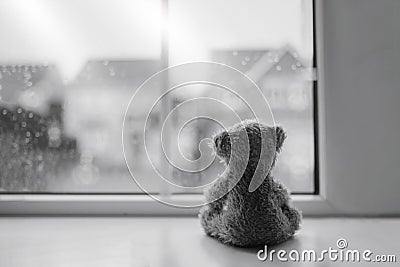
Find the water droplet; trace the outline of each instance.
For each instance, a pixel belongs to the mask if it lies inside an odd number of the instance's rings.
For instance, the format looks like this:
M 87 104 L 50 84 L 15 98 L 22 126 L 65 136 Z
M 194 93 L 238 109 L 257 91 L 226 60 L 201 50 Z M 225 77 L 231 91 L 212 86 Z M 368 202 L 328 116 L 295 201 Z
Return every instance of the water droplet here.
M 299 67 L 301 66 L 301 63 L 300 62 L 296 62 L 296 66 Z
M 20 108 L 19 108 L 17 109 L 17 113 L 20 113 L 18 114 L 22 113 L 22 109 Z
M 247 65 L 247 62 L 246 61 L 242 61 L 241 64 L 243 65 Z
M 282 67 L 278 65 L 277 67 L 276 65 L 276 70 L 279 71 L 283 70 L 282 69 Z
M 103 65 L 106 66 L 109 64 L 109 61 L 103 61 Z
M 237 51 L 233 51 L 232 55 L 233 53 L 233 56 L 237 56 L 238 54 L 238 52 Z
M 38 137 L 36 138 L 40 137 L 40 132 L 36 132 L 35 135 L 35 137 Z
M 27 125 L 26 122 L 22 122 L 21 125 L 24 129 Z
M 27 137 L 31 137 L 31 133 L 28 131 L 27 130 L 26 135 Z
M 28 82 L 26 83 L 28 87 L 31 87 L 32 86 L 32 82 Z
M 25 138 L 25 142 L 28 143 L 29 143 L 30 139 L 29 138 Z
M 277 62 L 275 63 L 279 62 L 279 57 L 277 56 L 274 57 L 274 62 Z
M 5 115 L 8 113 L 6 109 L 3 109 L 2 114 Z
M 291 67 L 292 70 L 296 70 L 297 69 L 296 65 L 292 64 Z
M 250 57 L 246 56 L 245 59 L 245 61 L 248 61 L 246 62 L 250 61 Z
M 28 115 L 29 118 L 33 118 L 33 116 L 34 116 L 32 112 L 31 111 Z

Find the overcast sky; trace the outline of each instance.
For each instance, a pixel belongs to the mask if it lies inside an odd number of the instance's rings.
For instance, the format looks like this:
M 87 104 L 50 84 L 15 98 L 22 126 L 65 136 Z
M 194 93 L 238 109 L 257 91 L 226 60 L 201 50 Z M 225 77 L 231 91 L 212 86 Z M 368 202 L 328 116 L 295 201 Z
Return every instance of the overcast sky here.
M 88 59 L 113 59 L 158 58 L 160 51 L 160 28 L 163 22 L 161 15 L 159 1 L 150 0 L 0 0 L 0 63 L 9 63 L 46 62 L 56 64 L 66 79 L 75 77 Z M 213 49 L 252 48 L 261 49 L 278 48 L 283 45 L 290 44 L 301 53 L 310 53 L 311 44 L 311 0 L 305 0 L 187 0 L 169 0 L 169 28 L 171 56 L 171 63 L 196 60 L 206 60 L 207 52 Z

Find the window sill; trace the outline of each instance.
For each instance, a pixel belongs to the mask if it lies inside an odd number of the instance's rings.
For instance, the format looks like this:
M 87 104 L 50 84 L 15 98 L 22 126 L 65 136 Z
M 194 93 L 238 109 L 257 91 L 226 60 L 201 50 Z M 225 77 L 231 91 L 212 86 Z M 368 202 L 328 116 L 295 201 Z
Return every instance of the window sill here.
M 158 202 L 146 195 L 76 195 L 72 194 L 68 195 L 64 195 L 44 194 L 40 195 L 30 194 L 22 194 L 11 195 L 0 195 L 0 214 L 5 215 L 144 215 L 163 216 L 167 215 L 182 216 L 192 216 L 198 213 L 199 207 L 193 208 L 172 207 Z M 303 215 L 324 215 L 331 214 L 332 210 L 326 199 L 318 195 L 292 195 L 293 204 L 303 212 Z M 178 195 L 166 196 L 165 198 L 173 199 L 174 203 L 178 203 L 183 206 L 201 206 L 203 195 L 187 194 L 189 195 Z

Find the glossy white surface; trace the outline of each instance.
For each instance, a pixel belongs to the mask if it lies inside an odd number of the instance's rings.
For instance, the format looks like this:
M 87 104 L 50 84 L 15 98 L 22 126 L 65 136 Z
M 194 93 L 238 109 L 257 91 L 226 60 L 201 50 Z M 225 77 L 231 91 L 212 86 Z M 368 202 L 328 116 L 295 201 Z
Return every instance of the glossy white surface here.
M 83 266 L 87 267 L 116 266 L 166 266 L 170 267 L 203 266 L 262 266 L 300 264 L 296 263 L 268 262 L 259 262 L 256 255 L 258 249 L 242 249 L 225 246 L 204 235 L 197 218 L 152 218 L 148 217 L 138 218 L 79 218 L 58 217 L 46 218 L 0 218 L 0 267 L 46 266 Z M 275 248 L 289 251 L 293 249 L 314 249 L 318 251 L 331 247 L 336 249 L 336 242 L 340 237 L 347 240 L 349 249 L 369 249 L 378 254 L 396 254 L 399 262 L 400 219 L 362 219 L 332 218 L 323 219 L 317 218 L 305 218 L 302 229 L 295 238 Z M 326 261 L 321 263 L 314 263 L 314 266 L 343 266 L 347 263 Z M 382 266 L 396 266 L 398 263 L 383 263 Z M 301 263 L 305 266 L 310 264 Z

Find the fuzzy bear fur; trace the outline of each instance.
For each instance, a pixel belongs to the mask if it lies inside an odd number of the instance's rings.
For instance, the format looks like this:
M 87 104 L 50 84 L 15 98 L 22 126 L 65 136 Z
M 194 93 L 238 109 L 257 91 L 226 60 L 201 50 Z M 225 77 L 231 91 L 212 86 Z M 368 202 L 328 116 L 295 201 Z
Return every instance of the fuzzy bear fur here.
M 221 176 L 205 193 L 208 203 L 200 211 L 199 217 L 206 234 L 219 240 L 224 243 L 244 247 L 251 247 L 263 245 L 274 245 L 285 241 L 292 237 L 299 228 L 301 213 L 295 208 L 290 205 L 290 197 L 286 188 L 272 177 L 271 172 L 276 160 L 277 155 L 280 151 L 286 135 L 281 127 L 269 127 L 253 121 L 245 121 L 235 125 L 214 137 L 214 148 L 217 155 L 226 163 L 226 170 Z M 249 185 L 255 181 L 259 186 L 254 190 L 249 190 Z

